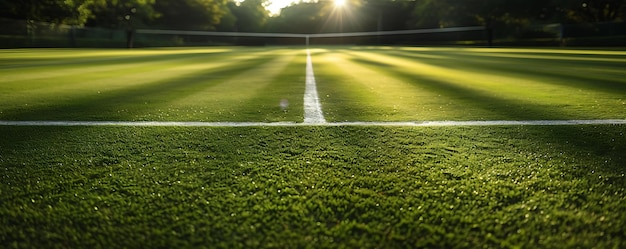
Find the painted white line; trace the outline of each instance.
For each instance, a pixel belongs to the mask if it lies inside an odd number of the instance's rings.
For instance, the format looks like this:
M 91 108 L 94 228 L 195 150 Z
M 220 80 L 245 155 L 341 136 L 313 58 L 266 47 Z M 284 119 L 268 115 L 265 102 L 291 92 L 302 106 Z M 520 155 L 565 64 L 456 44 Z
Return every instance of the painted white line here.
M 322 124 L 326 123 L 321 107 L 316 86 L 316 85 L 310 52 L 307 48 L 306 75 L 304 99 L 304 124 Z
M 330 126 L 404 126 L 427 127 L 465 126 L 556 126 L 579 125 L 617 125 L 626 124 L 626 119 L 604 119 L 602 120 L 530 120 L 514 121 L 502 120 L 480 121 L 427 121 L 405 122 L 350 122 L 328 123 L 325 125 Z
M 273 126 L 295 126 L 298 124 L 294 122 L 275 122 L 271 123 L 263 122 L 186 122 L 152 121 L 0 121 L 0 126 L 110 126 L 147 127 L 250 127 Z
M 309 123 L 283 122 L 275 122 L 271 123 L 263 122 L 184 122 L 150 121 L 4 121 L 0 120 L 0 126 L 115 126 L 138 127 L 277 127 L 332 126 L 384 126 L 407 127 L 428 127 L 469 126 L 560 126 L 583 125 L 626 125 L 626 119 L 604 119 L 600 120 L 536 120 L 514 121 L 497 120 L 493 121 L 427 121 L 405 122 L 353 122 Z

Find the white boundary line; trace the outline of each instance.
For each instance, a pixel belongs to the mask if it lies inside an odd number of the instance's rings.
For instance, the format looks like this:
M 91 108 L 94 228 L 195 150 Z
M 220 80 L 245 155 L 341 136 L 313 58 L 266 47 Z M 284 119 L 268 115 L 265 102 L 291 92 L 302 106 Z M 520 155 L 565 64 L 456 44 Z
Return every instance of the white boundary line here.
M 321 124 L 326 123 L 321 107 L 316 86 L 316 81 L 314 76 L 314 72 L 313 68 L 312 61 L 309 49 L 307 49 L 306 70 L 305 90 L 304 97 L 304 124 Z
M 404 122 L 346 122 L 312 123 L 280 122 L 190 122 L 144 121 L 4 121 L 0 120 L 0 126 L 101 126 L 152 127 L 295 127 L 318 126 L 334 127 L 345 126 L 378 126 L 401 127 L 452 127 L 475 126 L 560 126 L 583 125 L 626 125 L 626 119 L 602 119 L 600 120 L 536 120 L 514 121 L 499 120 L 491 121 L 426 121 Z

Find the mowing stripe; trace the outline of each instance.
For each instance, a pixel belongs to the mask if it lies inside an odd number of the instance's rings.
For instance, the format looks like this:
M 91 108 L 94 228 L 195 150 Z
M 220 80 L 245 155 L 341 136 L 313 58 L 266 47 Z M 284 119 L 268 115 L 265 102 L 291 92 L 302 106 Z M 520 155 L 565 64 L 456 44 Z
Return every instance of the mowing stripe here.
M 304 124 L 321 124 L 326 123 L 321 107 L 316 86 L 316 85 L 310 52 L 307 48 L 306 75 L 304 101 Z
M 266 122 L 178 122 L 156 121 L 0 121 L 0 126 L 116 126 L 139 127 L 287 127 L 310 126 L 385 126 L 408 127 L 423 127 L 476 126 L 560 126 L 583 125 L 626 125 L 626 119 L 604 119 L 600 120 L 537 120 L 515 121 L 426 121 L 404 122 L 356 122 L 306 123 L 284 122 L 274 122 L 270 123 Z

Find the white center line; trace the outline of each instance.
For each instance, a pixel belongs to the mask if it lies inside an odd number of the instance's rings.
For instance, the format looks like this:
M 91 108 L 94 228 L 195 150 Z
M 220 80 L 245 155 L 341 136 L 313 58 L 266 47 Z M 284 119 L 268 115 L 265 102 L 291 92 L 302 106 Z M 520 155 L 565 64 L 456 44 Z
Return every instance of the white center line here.
M 310 52 L 307 48 L 306 77 L 306 84 L 304 96 L 304 124 L 322 124 L 326 123 L 321 107 L 316 86 L 316 81 L 315 79 Z

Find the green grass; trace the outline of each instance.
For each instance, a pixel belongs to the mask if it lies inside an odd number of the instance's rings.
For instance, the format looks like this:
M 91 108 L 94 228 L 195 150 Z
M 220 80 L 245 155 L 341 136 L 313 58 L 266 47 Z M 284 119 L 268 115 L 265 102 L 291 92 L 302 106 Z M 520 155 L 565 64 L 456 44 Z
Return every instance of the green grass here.
M 623 248 L 626 244 L 626 227 L 625 126 L 571 126 L 565 127 L 370 128 L 364 127 L 220 128 L 22 127 L 0 127 L 0 222 L 0 242 L 7 248 L 43 247 L 58 248 L 94 247 L 113 248 L 127 247 L 170 248 L 174 247 L 247 248 L 251 247 L 318 248 L 354 247 L 363 248 L 468 248 L 489 247 L 502 248 L 571 247 Z
M 4 248 L 251 248 L 570 248 L 626 248 L 626 169 L 626 125 L 577 126 L 415 127 L 177 127 L 0 127 L 0 244 Z M 544 49 L 396 48 L 355 48 L 330 47 L 312 49 L 315 74 L 326 120 L 333 121 L 493 120 L 626 118 L 626 55 L 623 51 Z M 98 120 L 302 122 L 306 53 L 302 48 L 223 48 L 183 49 L 87 50 L 46 49 L 0 50 L 0 120 Z M 290 101 L 286 112 L 278 105 L 283 98 Z
M 217 48 L 213 49 L 163 49 L 127 51 L 123 50 L 14 50 L 0 51 L 4 56 L 0 61 L 0 119 L 7 120 L 144 120 L 175 121 L 295 121 L 302 120 L 302 96 L 304 92 L 304 75 L 305 59 L 303 50 L 283 49 L 268 50 L 240 48 Z M 290 101 L 290 107 L 285 113 L 279 105 L 282 99 Z
M 312 49 L 314 69 L 324 112 L 328 121 L 397 121 L 442 120 L 626 119 L 626 52 L 601 50 L 441 48 L 330 47 Z M 0 50 L 0 120 L 137 120 L 160 121 L 248 121 L 267 122 L 282 121 L 303 122 L 302 102 L 305 74 L 305 52 L 303 48 L 222 48 L 110 50 L 96 49 L 74 50 L 60 49 Z M 291 104 L 285 113 L 279 104 L 284 98 Z
M 626 108 L 626 53 L 619 51 L 527 49 L 407 48 L 372 48 L 334 49 L 314 49 L 314 62 L 319 91 L 327 120 L 338 121 L 359 121 L 368 120 L 383 121 L 430 120 L 483 120 L 592 119 L 625 118 Z

